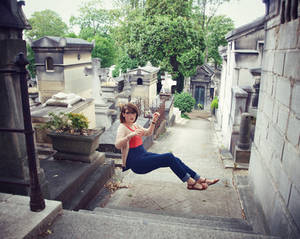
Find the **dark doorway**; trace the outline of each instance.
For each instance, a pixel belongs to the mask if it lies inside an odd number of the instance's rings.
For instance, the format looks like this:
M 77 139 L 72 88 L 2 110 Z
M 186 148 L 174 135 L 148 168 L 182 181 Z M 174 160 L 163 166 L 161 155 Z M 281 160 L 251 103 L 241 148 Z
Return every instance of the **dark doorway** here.
M 194 95 L 196 102 L 196 107 L 199 103 L 202 104 L 204 107 L 205 99 L 205 88 L 202 86 L 196 86 L 195 91 L 195 95 Z

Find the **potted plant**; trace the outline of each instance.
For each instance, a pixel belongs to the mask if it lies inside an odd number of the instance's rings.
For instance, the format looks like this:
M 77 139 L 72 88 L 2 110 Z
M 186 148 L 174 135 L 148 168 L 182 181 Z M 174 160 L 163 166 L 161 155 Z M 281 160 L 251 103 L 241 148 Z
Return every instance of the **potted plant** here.
M 57 152 L 54 156 L 55 159 L 65 159 L 70 160 L 87 162 L 91 162 L 100 157 L 100 153 L 95 151 L 98 147 L 99 143 L 99 136 L 103 133 L 104 129 L 88 129 L 89 122 L 87 118 L 83 114 L 71 113 L 62 113 L 57 114 L 49 113 L 49 119 L 43 127 L 51 131 L 47 135 L 51 138 L 53 147 Z

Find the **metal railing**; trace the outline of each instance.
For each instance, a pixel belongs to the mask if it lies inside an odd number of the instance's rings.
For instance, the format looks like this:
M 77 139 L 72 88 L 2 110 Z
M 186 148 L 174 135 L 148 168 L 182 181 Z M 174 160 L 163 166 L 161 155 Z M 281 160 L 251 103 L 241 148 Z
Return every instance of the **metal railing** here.
M 25 138 L 26 144 L 27 154 L 29 173 L 30 184 L 29 185 L 23 182 L 5 180 L 1 180 L 0 182 L 4 183 L 21 185 L 30 186 L 30 209 L 35 212 L 42 211 L 45 207 L 45 201 L 42 195 L 38 177 L 36 159 L 35 149 L 34 142 L 34 132 L 32 127 L 30 110 L 28 89 L 26 75 L 27 74 L 26 65 L 29 63 L 22 52 L 18 54 L 15 63 L 17 67 L 17 73 L 20 77 L 20 84 L 22 104 L 22 111 L 23 115 L 24 129 L 14 129 L 0 128 L 0 132 L 17 133 L 21 133 L 25 134 Z

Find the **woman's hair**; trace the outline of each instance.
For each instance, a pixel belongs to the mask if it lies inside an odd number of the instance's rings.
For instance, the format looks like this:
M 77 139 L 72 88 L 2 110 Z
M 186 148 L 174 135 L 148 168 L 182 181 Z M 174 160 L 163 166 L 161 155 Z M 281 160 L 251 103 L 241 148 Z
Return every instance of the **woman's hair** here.
M 136 122 L 136 121 L 138 117 L 138 110 L 137 106 L 131 103 L 126 103 L 128 104 L 121 105 L 120 108 L 120 122 L 123 123 L 125 122 L 125 118 L 123 117 L 123 113 L 127 112 L 126 111 L 126 110 L 130 112 L 136 113 L 136 117 L 134 122 Z

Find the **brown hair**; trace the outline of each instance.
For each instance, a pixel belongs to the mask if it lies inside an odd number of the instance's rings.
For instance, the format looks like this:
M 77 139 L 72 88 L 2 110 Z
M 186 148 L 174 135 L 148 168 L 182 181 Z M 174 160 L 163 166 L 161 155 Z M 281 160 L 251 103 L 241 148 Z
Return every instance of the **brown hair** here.
M 136 117 L 134 122 L 136 122 L 136 121 L 138 117 L 138 110 L 137 106 L 131 103 L 126 103 L 128 104 L 125 104 L 121 106 L 120 107 L 120 122 L 123 123 L 125 122 L 125 118 L 123 117 L 123 113 L 127 112 L 125 111 L 127 110 L 131 112 L 132 112 L 136 113 Z

